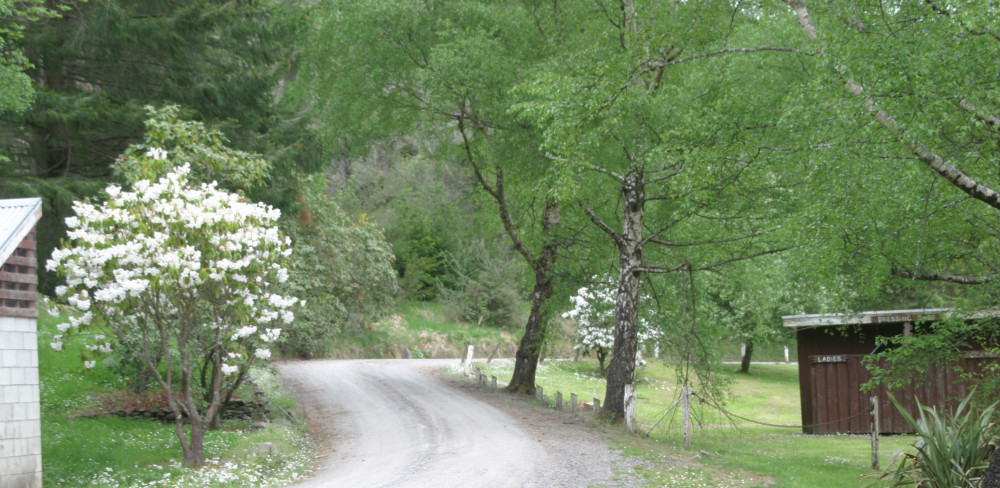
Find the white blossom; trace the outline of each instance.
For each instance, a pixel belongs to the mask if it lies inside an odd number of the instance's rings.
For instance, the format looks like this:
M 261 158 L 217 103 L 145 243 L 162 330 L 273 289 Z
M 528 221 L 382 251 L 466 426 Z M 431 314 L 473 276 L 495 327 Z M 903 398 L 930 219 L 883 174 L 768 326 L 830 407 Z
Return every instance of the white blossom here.
M 167 153 L 164 149 L 160 148 L 151 148 L 146 152 L 146 156 L 152 159 L 157 160 L 162 160 L 166 159 Z
M 274 286 L 289 278 L 283 257 L 291 253 L 290 240 L 276 227 L 280 211 L 218 188 L 217 184 L 195 184 L 189 181 L 190 165 L 180 166 L 156 181 L 139 180 L 126 189 L 110 184 L 100 204 L 74 202 L 74 215 L 68 218 L 70 247 L 54 250 L 45 267 L 65 277 L 65 284 L 56 288 L 57 295 L 66 297 L 67 303 L 80 312 L 56 327 L 62 332 L 99 323 L 121 332 L 140 331 L 153 338 L 161 320 L 169 331 L 181 321 L 218 332 L 225 357 L 224 372 L 231 375 L 253 358 L 270 359 L 270 351 L 263 344 L 275 342 L 280 334 L 279 321 L 289 323 L 295 318 L 291 308 L 300 303 L 296 298 L 275 293 Z M 203 324 L 182 316 L 192 309 L 192 301 L 214 300 L 231 314 Z M 109 353 L 114 343 L 96 335 L 87 348 L 95 353 Z M 150 148 L 145 155 L 160 161 L 168 156 L 162 148 Z M 62 350 L 62 341 L 57 338 L 49 345 Z M 88 369 L 97 361 L 88 360 Z

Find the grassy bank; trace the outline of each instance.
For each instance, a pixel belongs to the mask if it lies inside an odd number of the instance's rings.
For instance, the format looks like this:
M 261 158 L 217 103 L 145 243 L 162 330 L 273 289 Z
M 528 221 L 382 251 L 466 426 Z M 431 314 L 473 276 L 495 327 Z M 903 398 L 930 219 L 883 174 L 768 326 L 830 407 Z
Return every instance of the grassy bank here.
M 173 424 L 111 416 L 85 416 L 116 408 L 128 406 L 144 407 L 141 398 L 150 398 L 128 393 L 128 381 L 103 365 L 85 370 L 80 356 L 84 348 L 83 337 L 65 337 L 61 353 L 48 346 L 57 332 L 56 325 L 66 318 L 57 318 L 43 312 L 39 320 L 39 369 L 44 483 L 46 487 L 206 487 L 281 486 L 303 476 L 309 469 L 311 447 L 302 424 L 285 420 L 275 420 L 262 429 L 251 430 L 252 422 L 225 421 L 222 430 L 208 432 L 205 441 L 206 466 L 198 471 L 180 466 L 181 451 Z M 267 396 L 278 399 L 278 405 L 287 410 L 292 407 L 291 400 L 278 391 L 271 369 L 260 368 L 253 371 L 257 383 Z M 264 442 L 272 442 L 276 450 L 261 454 L 253 454 L 253 445 Z M 272 404 L 272 412 L 280 410 Z
M 453 319 L 447 306 L 439 303 L 411 301 L 405 303 L 383 320 L 370 326 L 354 328 L 337 337 L 332 346 L 330 357 L 337 358 L 457 358 L 463 355 L 466 344 L 473 344 L 478 358 L 492 354 L 496 357 L 514 357 L 522 333 L 521 329 L 499 329 Z M 550 355 L 562 356 L 572 353 L 564 332 L 560 330 L 554 332 L 549 351 Z
M 695 402 L 693 408 L 696 425 L 692 434 L 692 451 L 685 451 L 680 408 L 670 409 L 679 397 L 674 365 L 661 362 L 651 362 L 639 372 L 638 416 L 643 431 L 649 438 L 622 446 L 632 453 L 655 461 L 661 457 L 698 457 L 694 467 L 660 463 L 656 469 L 642 469 L 642 474 L 655 486 L 677 488 L 745 486 L 851 488 L 866 486 L 871 480 L 861 478 L 871 472 L 870 437 L 842 435 L 823 436 L 803 435 L 800 428 L 773 427 L 726 416 L 718 410 Z M 796 365 L 753 365 L 750 374 L 736 374 L 737 365 L 722 374 L 731 382 L 732 397 L 723 407 L 729 412 L 761 423 L 791 425 L 801 424 Z M 596 361 L 548 361 L 539 368 L 537 380 L 550 400 L 558 390 L 567 401 L 570 393 L 576 393 L 581 400 L 604 399 L 605 381 L 594 373 L 598 367 Z M 880 461 L 884 467 L 895 452 L 910 445 L 915 440 L 910 436 L 887 436 L 881 438 Z M 482 366 L 486 374 L 509 379 L 512 363 L 495 361 Z

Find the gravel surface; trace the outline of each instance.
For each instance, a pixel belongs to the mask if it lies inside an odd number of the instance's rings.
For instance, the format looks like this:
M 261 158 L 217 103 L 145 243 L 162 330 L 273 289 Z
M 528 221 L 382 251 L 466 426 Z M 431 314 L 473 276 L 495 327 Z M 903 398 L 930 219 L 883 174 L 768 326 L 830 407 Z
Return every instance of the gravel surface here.
M 641 460 L 626 458 L 608 446 L 609 434 L 589 426 L 589 416 L 575 416 L 532 404 L 527 399 L 493 391 L 468 380 L 458 379 L 439 373 L 443 367 L 457 365 L 459 360 L 324 360 L 288 362 L 277 365 L 283 382 L 298 401 L 320 439 L 320 454 L 314 475 L 293 486 L 300 488 L 339 487 L 394 487 L 417 488 L 468 487 L 584 487 L 629 488 L 646 486 L 644 481 L 628 475 Z

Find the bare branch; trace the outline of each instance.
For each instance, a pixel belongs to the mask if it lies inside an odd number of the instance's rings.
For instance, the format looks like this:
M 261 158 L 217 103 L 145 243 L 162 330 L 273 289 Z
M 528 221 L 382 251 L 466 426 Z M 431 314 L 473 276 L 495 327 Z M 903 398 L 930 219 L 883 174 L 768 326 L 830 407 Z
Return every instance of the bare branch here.
M 968 276 L 952 275 L 933 273 L 923 274 L 895 268 L 890 272 L 895 276 L 914 280 L 935 281 L 940 281 L 971 285 L 983 284 L 992 281 L 1000 275 L 994 274 L 983 276 L 976 276 L 972 277 Z
M 684 247 L 726 243 L 735 242 L 755 237 L 769 233 L 776 229 L 768 229 L 730 238 L 718 239 L 712 239 L 701 241 L 688 242 L 682 243 L 650 238 L 645 241 L 647 242 L 672 247 Z
M 939 156 L 922 143 L 911 139 L 892 116 L 880 108 L 874 99 L 868 95 L 862 86 L 848 78 L 844 80 L 849 92 L 863 99 L 868 112 L 874 116 L 876 120 L 894 135 L 897 140 L 901 142 L 925 165 L 956 187 L 975 199 L 979 200 L 996 209 L 1000 210 L 1000 194 L 992 189 L 981 184 Z M 844 74 L 839 66 L 838 73 Z
M 805 5 L 802 0 L 783 0 L 786 4 L 790 6 L 796 14 L 798 21 L 805 31 L 808 38 L 813 41 L 819 41 L 818 37 L 817 30 Z
M 904 144 L 912 154 L 933 171 L 956 187 L 970 196 L 1000 211 L 1000 193 L 981 184 L 942 158 L 921 142 L 912 139 L 900 126 L 896 119 L 882 109 L 860 84 L 845 75 L 843 68 L 838 64 L 835 68 L 851 94 L 863 99 L 867 111 L 900 142 Z M 815 26 L 812 22 L 803 0 L 784 0 L 796 13 L 800 23 L 811 40 L 819 42 Z
M 995 131 L 1000 131 L 1000 117 L 989 114 L 983 114 L 981 109 L 964 98 L 958 102 L 960 107 L 972 113 L 975 118 L 986 123 L 986 125 Z
M 812 53 L 806 53 L 797 49 L 788 47 L 766 46 L 759 47 L 737 48 L 725 48 L 713 51 L 705 52 L 678 59 L 667 58 L 651 60 L 647 62 L 650 69 L 661 69 L 665 67 L 680 64 L 691 61 L 724 54 L 762 52 L 770 51 L 775 52 L 788 52 L 806 54 L 814 54 Z
M 621 182 L 625 181 L 624 177 L 613 171 L 594 165 L 583 163 L 579 163 L 583 168 L 588 170 L 602 173 L 612 177 Z M 568 159 L 547 153 L 543 153 L 542 156 L 549 159 L 565 163 L 569 163 Z
M 1000 34 L 995 33 L 984 29 L 976 29 L 966 23 L 959 20 L 959 22 L 966 31 L 975 36 L 981 36 L 985 35 L 991 37 L 995 40 L 1000 41 Z M 935 13 L 954 19 L 951 12 L 937 5 L 934 0 L 925 0 L 925 1 Z
M 598 216 L 582 201 L 578 201 L 578 204 L 581 208 L 594 224 L 612 238 L 618 246 L 622 244 L 622 237 L 609 226 Z
M 695 271 L 700 271 L 712 269 L 718 267 L 735 262 L 747 260 L 766 255 L 775 254 L 789 250 L 792 247 L 784 247 L 782 248 L 770 249 L 758 252 L 753 254 L 731 258 L 714 263 L 705 265 L 698 267 L 692 269 Z
M 535 261 L 535 256 L 526 246 L 520 238 L 511 218 L 505 196 L 503 170 L 498 168 L 495 174 L 495 184 L 491 185 L 485 178 L 471 151 L 470 141 L 464 127 L 463 119 L 461 116 L 458 121 L 467 161 L 472 168 L 477 180 L 482 188 L 493 197 L 497 204 L 500 217 L 506 232 L 511 240 L 514 247 L 528 262 L 534 265 Z

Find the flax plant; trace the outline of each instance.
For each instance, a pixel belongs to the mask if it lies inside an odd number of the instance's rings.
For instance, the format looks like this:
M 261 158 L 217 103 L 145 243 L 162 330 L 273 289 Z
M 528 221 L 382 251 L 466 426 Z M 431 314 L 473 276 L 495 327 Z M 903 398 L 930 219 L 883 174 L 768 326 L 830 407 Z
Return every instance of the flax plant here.
M 925 406 L 917 402 L 919 413 L 916 419 L 890 394 L 891 399 L 905 419 L 919 437 L 914 452 L 899 452 L 893 459 L 888 468 L 877 476 L 879 480 L 869 486 L 881 485 L 891 487 L 907 486 L 911 485 L 924 488 L 978 488 L 980 480 L 987 470 L 990 458 L 997 445 L 991 441 L 999 433 L 997 425 L 991 421 L 997 404 L 995 403 L 980 411 L 969 406 L 973 395 L 972 392 L 960 402 L 951 416 L 941 416 L 934 407 Z

